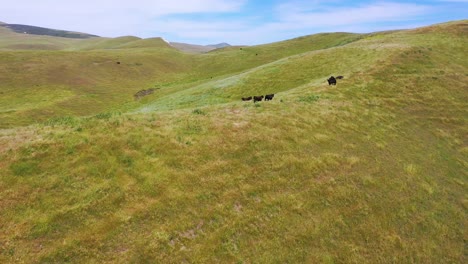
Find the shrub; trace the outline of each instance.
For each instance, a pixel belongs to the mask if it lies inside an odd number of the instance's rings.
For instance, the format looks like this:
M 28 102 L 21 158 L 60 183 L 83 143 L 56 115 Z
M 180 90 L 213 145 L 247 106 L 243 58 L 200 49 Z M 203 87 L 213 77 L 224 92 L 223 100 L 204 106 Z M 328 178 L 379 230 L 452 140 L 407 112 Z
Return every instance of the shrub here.
M 194 114 L 203 115 L 207 114 L 205 112 L 199 109 L 195 109 L 191 112 Z
M 94 116 L 95 118 L 100 119 L 107 119 L 111 118 L 113 114 L 109 112 L 105 112 L 107 113 L 100 113 Z

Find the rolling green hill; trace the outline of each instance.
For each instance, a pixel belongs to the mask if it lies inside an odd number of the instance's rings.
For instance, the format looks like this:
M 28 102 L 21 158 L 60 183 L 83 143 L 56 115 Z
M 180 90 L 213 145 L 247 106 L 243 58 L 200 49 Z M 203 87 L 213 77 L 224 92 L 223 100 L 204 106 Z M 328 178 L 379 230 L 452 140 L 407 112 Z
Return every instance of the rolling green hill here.
M 24 34 L 42 35 L 56 37 L 72 38 L 79 39 L 85 39 L 89 38 L 98 37 L 97 35 L 93 35 L 84 33 L 68 31 L 64 30 L 59 30 L 46 28 L 34 26 L 18 24 L 12 24 L 0 23 L 0 26 L 3 27 L 8 28 L 17 33 Z
M 73 44 L 82 41 L 79 39 L 75 39 L 36 35 L 22 34 L 16 33 L 10 29 L 5 27 L 0 26 L 0 51 L 9 50 L 59 50 L 64 49 L 68 47 Z
M 0 51 L 0 91 L 4 94 L 0 99 L 0 128 L 30 124 L 37 121 L 44 121 L 50 118 L 66 115 L 79 116 L 96 114 L 100 112 L 129 106 L 125 109 L 138 107 L 142 103 L 134 102 L 133 94 L 140 90 L 155 87 L 164 88 L 155 95 L 155 99 L 180 91 L 201 84 L 209 85 L 212 80 L 223 82 L 223 79 L 295 54 L 337 46 L 357 39 L 355 35 L 338 33 L 305 37 L 300 40 L 294 40 L 256 47 L 232 48 L 200 55 L 179 52 L 160 38 L 140 39 L 133 37 L 124 37 L 112 39 L 89 39 L 67 44 L 66 51 L 31 50 L 11 51 Z M 233 101 L 238 99 L 227 95 L 214 99 L 218 101 Z M 32 37 L 30 45 L 36 45 L 37 39 Z
M 0 262 L 148 263 L 244 263 L 466 263 L 468 135 L 468 21 L 464 20 L 415 29 L 364 34 L 336 33 L 318 34 L 270 44 L 250 47 L 228 47 L 203 54 L 184 54 L 158 38 L 143 40 L 127 37 L 109 40 L 94 39 L 66 43 L 64 50 L 0 50 L 0 247 Z M 255 103 L 241 101 L 239 97 L 275 93 L 274 100 Z M 147 88 L 158 88 L 150 95 L 136 101 L 132 94 Z M 336 86 L 328 86 L 326 78 L 343 74 Z M 39 40 L 32 37 L 27 43 L 33 45 Z

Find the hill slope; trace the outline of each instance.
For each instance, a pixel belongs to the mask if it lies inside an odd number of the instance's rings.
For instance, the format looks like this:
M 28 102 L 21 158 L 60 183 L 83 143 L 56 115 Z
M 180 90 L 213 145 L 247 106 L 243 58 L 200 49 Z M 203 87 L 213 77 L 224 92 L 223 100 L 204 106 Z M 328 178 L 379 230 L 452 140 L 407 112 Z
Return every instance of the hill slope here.
M 70 46 L 78 42 L 84 40 L 80 39 L 64 38 L 47 36 L 16 33 L 9 28 L 0 26 L 0 50 L 60 50 L 65 49 Z
M 466 263 L 465 244 L 467 202 L 468 130 L 467 20 L 413 30 L 359 35 L 325 34 L 262 46 L 224 49 L 202 55 L 187 55 L 172 49 L 126 49 L 115 51 L 4 53 L 0 57 L 32 74 L 46 65 L 61 65 L 51 71 L 67 69 L 43 79 L 45 94 L 51 82 L 78 95 L 72 102 L 93 93 L 91 89 L 102 86 L 111 91 L 127 91 L 126 85 L 141 84 L 153 78 L 161 78 L 158 92 L 126 107 L 131 113 L 112 111 L 80 117 L 83 110 L 53 118 L 44 123 L 0 130 L 0 262 L 98 262 L 103 263 L 154 262 L 363 263 Z M 144 61 L 141 66 L 121 69 L 112 61 L 102 69 L 86 64 L 93 59 L 118 58 L 123 63 Z M 254 103 L 240 101 L 239 96 L 276 92 L 273 101 Z M 81 81 L 93 81 L 92 85 L 74 83 L 71 90 L 64 81 L 78 71 L 75 65 L 88 70 Z M 19 89 L 23 71 L 2 67 L 9 74 L 0 76 Z M 328 86 L 325 80 L 332 74 L 346 76 L 335 86 Z M 30 100 L 23 98 L 15 103 L 20 107 Z M 33 104 L 35 109 L 45 109 L 41 105 L 50 101 Z M 99 103 L 105 97 L 89 96 Z M 111 109 L 110 104 L 103 104 L 101 109 Z M 60 92 L 56 98 L 69 96 Z M 17 110 L 16 118 L 25 113 Z M 40 68 L 32 63 L 43 63 Z
M 26 34 L 40 35 L 44 35 L 56 37 L 72 38 L 83 39 L 97 37 L 97 35 L 87 34 L 86 33 L 74 32 L 63 30 L 52 29 L 34 26 L 18 24 L 8 24 L 2 23 L 0 26 L 8 28 L 12 30 L 17 33 Z
M 259 54 L 254 52 L 261 47 L 252 47 L 241 49 L 233 48 L 201 55 L 188 54 L 180 52 L 159 38 L 143 39 L 132 37 L 125 37 L 113 39 L 93 39 L 75 43 L 67 48 L 72 51 L 0 51 L 0 90 L 5 95 L 0 98 L 0 127 L 9 127 L 30 124 L 36 121 L 44 121 L 52 117 L 67 115 L 92 115 L 107 110 L 120 108 L 124 105 L 130 108 L 140 106 L 140 102 L 134 102 L 133 94 L 140 90 L 155 87 L 163 88 L 153 96 L 157 98 L 214 80 L 219 80 L 282 58 L 312 50 L 335 46 L 345 39 L 355 39 L 354 35 L 339 34 L 334 38 L 332 33 L 325 37 L 318 35 L 308 37 L 294 46 L 287 41 L 278 44 L 266 45 L 263 52 Z M 223 101 L 237 99 L 220 98 Z
M 114 38 L 105 38 L 90 34 L 61 30 L 18 24 L 8 24 L 0 21 L 0 49 L 9 50 L 83 50 L 104 49 L 127 48 L 123 43 L 141 40 L 132 44 L 133 48 L 152 47 L 160 46 L 159 40 L 166 42 L 160 38 L 151 38 L 144 40 L 140 38 L 131 36 L 125 36 Z M 170 45 L 182 51 L 192 53 L 201 53 L 210 51 L 216 49 L 231 46 L 226 43 L 222 43 L 206 46 L 172 42 Z
M 170 45 L 182 51 L 190 53 L 203 53 L 216 49 L 216 47 L 207 46 L 201 45 L 196 45 L 184 43 L 174 42 L 170 42 Z

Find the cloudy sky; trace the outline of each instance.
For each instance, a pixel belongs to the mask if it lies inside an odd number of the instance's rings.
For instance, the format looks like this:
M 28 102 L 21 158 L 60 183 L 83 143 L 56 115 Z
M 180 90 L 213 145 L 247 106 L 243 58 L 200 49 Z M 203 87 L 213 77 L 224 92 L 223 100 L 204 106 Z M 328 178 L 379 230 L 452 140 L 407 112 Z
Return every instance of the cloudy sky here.
M 83 32 L 108 37 L 132 35 L 144 38 L 153 37 L 162 37 L 170 41 L 200 44 L 212 44 L 222 42 L 233 44 L 245 44 L 249 45 L 267 43 L 315 33 L 341 31 L 362 33 L 382 30 L 411 28 L 453 20 L 468 19 L 468 0 L 444 0 L 410 1 L 388 0 L 376 1 L 360 0 L 354 1 L 332 0 L 292 0 L 288 1 L 268 0 L 113 0 L 0 0 L 0 21 L 13 24 L 24 24 Z

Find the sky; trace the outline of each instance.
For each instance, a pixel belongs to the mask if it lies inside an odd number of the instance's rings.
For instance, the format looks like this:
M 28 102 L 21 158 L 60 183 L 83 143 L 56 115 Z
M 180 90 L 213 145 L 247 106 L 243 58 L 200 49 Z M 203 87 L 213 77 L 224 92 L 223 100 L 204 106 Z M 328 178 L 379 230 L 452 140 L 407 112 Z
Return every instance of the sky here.
M 160 37 L 172 42 L 181 42 L 204 45 L 226 42 L 232 45 L 252 45 L 269 43 L 322 32 L 346 32 L 363 33 L 395 29 L 407 29 L 455 20 L 468 19 L 468 0 L 442 0 L 412 1 L 386 0 L 378 1 L 360 0 L 354 1 L 332 0 L 325 1 L 317 0 L 292 0 L 288 1 L 270 0 L 146 0 L 0 0 L 0 21 L 12 24 L 22 24 L 81 32 L 107 37 L 114 37 L 131 35 L 143 38 Z

